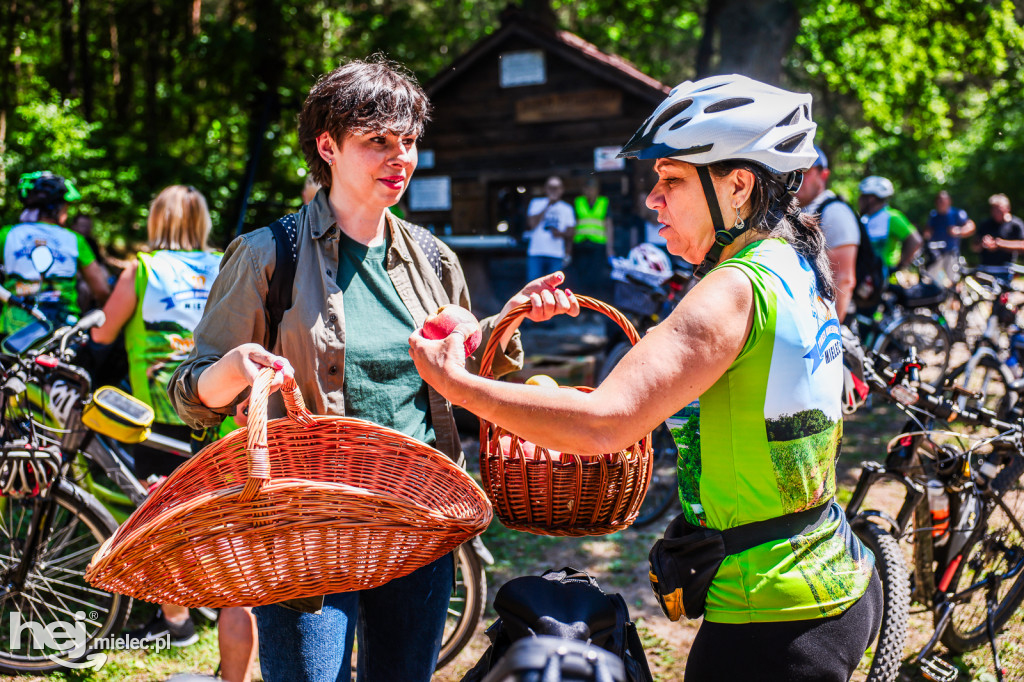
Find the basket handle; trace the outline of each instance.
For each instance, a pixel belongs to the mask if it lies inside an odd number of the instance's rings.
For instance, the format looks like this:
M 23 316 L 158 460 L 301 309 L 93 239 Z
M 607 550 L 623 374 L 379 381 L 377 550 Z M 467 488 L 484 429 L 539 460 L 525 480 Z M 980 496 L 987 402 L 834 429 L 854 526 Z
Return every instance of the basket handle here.
M 521 320 L 531 308 L 531 304 L 526 302 L 510 310 L 506 316 L 499 321 L 489 338 L 485 348 L 481 363 L 481 376 L 488 378 L 493 378 L 492 364 L 501 338 L 504 333 L 513 323 Z M 626 334 L 633 346 L 639 341 L 639 335 L 633 325 L 622 313 L 612 306 L 596 299 L 578 294 L 576 298 L 582 308 L 588 308 L 604 314 L 612 319 Z
M 259 372 L 253 383 L 250 398 L 247 431 L 246 451 L 248 463 L 248 478 L 239 499 L 243 501 L 250 501 L 255 497 L 270 478 L 270 468 L 267 431 L 268 419 L 269 389 L 276 372 L 272 367 L 266 367 Z M 286 376 L 281 391 L 289 418 L 304 426 L 311 426 L 316 424 L 314 417 L 306 408 L 297 385 L 293 378 Z

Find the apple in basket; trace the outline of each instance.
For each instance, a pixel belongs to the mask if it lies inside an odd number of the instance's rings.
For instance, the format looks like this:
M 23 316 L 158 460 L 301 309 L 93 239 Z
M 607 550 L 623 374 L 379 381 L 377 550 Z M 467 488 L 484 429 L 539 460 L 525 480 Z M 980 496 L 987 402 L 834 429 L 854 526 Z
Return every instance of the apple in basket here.
M 425 338 L 433 340 L 444 339 L 454 331 L 457 326 L 468 323 L 473 327 L 474 331 L 467 336 L 464 343 L 466 356 L 469 357 L 478 347 L 481 341 L 482 333 L 478 321 L 470 311 L 456 304 L 449 304 L 440 307 L 435 314 L 427 318 L 422 327 L 422 333 Z

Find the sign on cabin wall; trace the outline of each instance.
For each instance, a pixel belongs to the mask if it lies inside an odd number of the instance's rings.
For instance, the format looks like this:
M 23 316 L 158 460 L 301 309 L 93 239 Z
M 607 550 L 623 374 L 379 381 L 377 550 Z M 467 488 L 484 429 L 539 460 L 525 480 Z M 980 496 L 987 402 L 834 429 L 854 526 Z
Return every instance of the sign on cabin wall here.
M 412 179 L 409 185 L 407 195 L 409 211 L 445 211 L 451 209 L 451 178 L 447 176 L 435 176 L 433 177 L 422 177 Z
M 618 158 L 618 154 L 621 149 L 621 146 L 605 146 L 594 148 L 594 171 L 612 171 L 623 170 L 625 167 L 625 158 Z
M 525 50 L 523 51 L 509 51 L 500 55 L 500 86 L 504 88 L 541 84 L 546 83 L 546 68 L 543 50 Z
M 516 114 L 515 118 L 517 123 L 540 123 L 544 122 L 612 118 L 622 114 L 622 91 L 602 89 L 550 94 L 519 99 L 516 103 Z

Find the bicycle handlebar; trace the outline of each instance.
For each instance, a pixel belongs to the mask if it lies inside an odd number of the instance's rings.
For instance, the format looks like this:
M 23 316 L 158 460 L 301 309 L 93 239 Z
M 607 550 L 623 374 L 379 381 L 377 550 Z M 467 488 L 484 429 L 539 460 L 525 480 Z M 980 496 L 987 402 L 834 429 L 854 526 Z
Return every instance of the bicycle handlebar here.
M 912 349 L 910 357 L 903 361 L 898 370 L 891 369 L 889 358 L 873 351 L 869 352 L 864 368 L 866 378 L 871 387 L 905 408 L 916 408 L 938 419 L 949 422 L 959 419 L 974 425 L 987 426 L 1003 431 L 1014 431 L 1021 432 L 1024 428 L 1019 424 L 1010 423 L 999 419 L 995 413 L 980 407 L 961 407 L 955 402 L 937 394 L 935 388 L 927 384 L 907 385 L 903 380 L 911 377 L 922 367 L 916 358 L 916 349 Z M 953 386 L 944 388 L 955 393 L 974 395 L 959 387 Z
M 15 295 L 1 285 L 0 288 L 0 302 L 7 305 L 12 305 L 26 311 L 36 319 L 41 322 L 47 323 L 48 319 L 38 308 L 35 303 L 30 301 L 23 297 Z

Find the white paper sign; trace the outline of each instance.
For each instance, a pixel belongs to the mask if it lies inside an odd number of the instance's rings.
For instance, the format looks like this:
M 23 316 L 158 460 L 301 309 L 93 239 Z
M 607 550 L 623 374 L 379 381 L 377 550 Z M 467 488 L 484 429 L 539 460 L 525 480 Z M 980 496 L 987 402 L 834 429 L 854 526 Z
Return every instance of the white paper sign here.
M 434 176 L 436 177 L 416 178 L 411 180 L 407 194 L 409 211 L 445 211 L 451 209 L 451 180 L 449 176 Z
M 594 147 L 594 167 L 595 171 L 608 171 L 623 170 L 625 167 L 625 158 L 616 158 L 621 148 L 617 146 Z
M 540 50 L 529 50 L 527 51 L 513 51 L 503 53 L 500 58 L 500 86 L 504 88 L 546 83 L 546 71 L 544 53 Z

